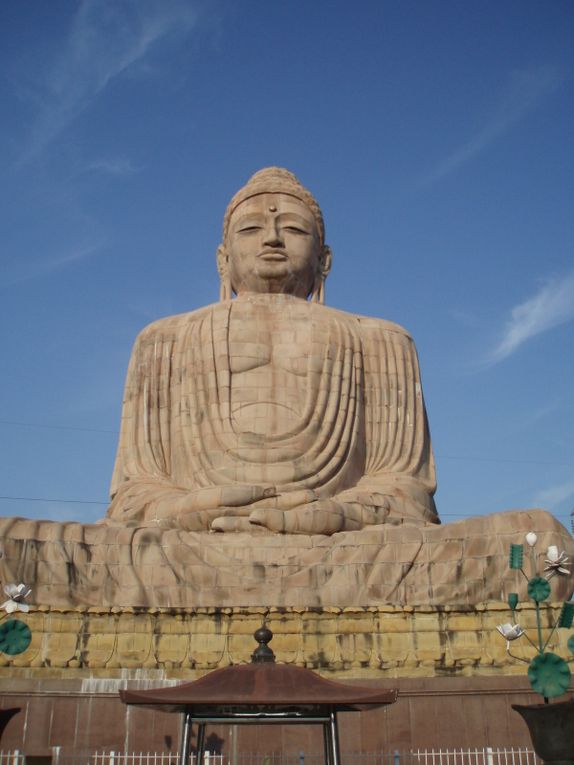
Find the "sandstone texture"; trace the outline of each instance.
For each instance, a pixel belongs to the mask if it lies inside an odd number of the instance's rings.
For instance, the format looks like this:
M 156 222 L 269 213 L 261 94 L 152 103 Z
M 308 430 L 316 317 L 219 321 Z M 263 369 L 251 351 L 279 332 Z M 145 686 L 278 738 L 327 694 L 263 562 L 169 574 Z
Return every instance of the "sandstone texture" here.
M 331 677 L 377 679 L 399 677 L 465 677 L 524 676 L 525 665 L 508 656 L 496 625 L 509 619 L 509 607 L 499 603 L 489 603 L 470 608 L 396 607 L 301 609 L 254 608 L 134 609 L 80 607 L 76 609 L 35 608 L 28 614 L 17 615 L 31 627 L 32 643 L 24 653 L 13 657 L 0 654 L 0 677 L 39 679 L 54 678 L 110 678 L 147 681 L 197 677 L 213 669 L 249 661 L 254 648 L 253 632 L 265 621 L 274 633 L 272 645 L 277 661 L 313 668 Z M 520 624 L 532 635 L 537 630 L 534 606 L 526 605 L 520 607 Z M 551 638 L 551 650 L 568 658 L 567 640 L 570 630 L 557 630 Z M 549 604 L 543 613 L 543 638 L 547 638 L 562 604 Z M 531 659 L 532 648 L 523 640 L 512 645 L 515 656 Z
M 554 544 L 574 555 L 574 540 L 553 517 L 543 511 L 521 511 L 495 514 L 446 525 L 383 525 L 331 535 L 301 535 L 193 532 L 152 528 L 121 528 L 12 519 L 2 519 L 0 526 L 5 554 L 0 562 L 3 581 L 24 581 L 33 585 L 31 603 L 51 605 L 219 607 L 243 606 L 324 607 L 370 606 L 391 603 L 403 605 L 469 605 L 491 600 L 505 600 L 509 592 L 518 592 L 527 601 L 526 581 L 520 572 L 508 570 L 509 543 L 521 543 L 529 529 L 538 528 L 541 560 L 548 545 Z M 552 579 L 553 598 L 569 598 L 573 578 L 562 576 Z
M 31 584 L 35 603 L 56 606 L 195 607 L 364 607 L 385 605 L 471 605 L 490 600 L 504 600 L 508 592 L 508 545 L 522 542 L 527 531 L 537 532 L 539 557 L 552 544 L 574 556 L 574 538 L 547 513 L 538 510 L 500 513 L 441 526 L 434 503 L 435 470 L 415 345 L 404 328 L 384 320 L 349 314 L 324 305 L 324 284 L 332 262 L 321 211 L 314 197 L 286 169 L 268 168 L 259 172 L 234 196 L 224 216 L 223 241 L 216 254 L 221 281 L 220 303 L 155 322 L 141 332 L 133 349 L 126 382 L 120 437 L 108 511 L 100 525 L 5 519 L 0 522 L 1 581 Z M 571 575 L 555 578 L 554 597 L 567 598 L 574 588 Z M 517 574 L 511 589 L 524 595 L 525 583 Z

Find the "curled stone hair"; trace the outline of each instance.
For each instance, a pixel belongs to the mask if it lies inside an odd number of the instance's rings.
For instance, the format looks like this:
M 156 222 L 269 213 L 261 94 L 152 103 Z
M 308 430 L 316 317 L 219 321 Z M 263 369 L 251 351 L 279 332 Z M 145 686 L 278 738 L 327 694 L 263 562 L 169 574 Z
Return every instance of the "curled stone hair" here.
M 228 231 L 230 218 L 234 210 L 245 200 L 256 195 L 268 193 L 281 193 L 295 197 L 305 204 L 311 211 L 316 221 L 320 237 L 320 244 L 323 245 L 325 240 L 325 228 L 321 210 L 313 195 L 300 182 L 295 175 L 286 169 L 278 167 L 268 167 L 258 171 L 248 181 L 234 196 L 226 209 L 223 225 L 223 240 L 225 241 Z
M 256 195 L 270 193 L 280 193 L 294 197 L 306 205 L 314 216 L 319 234 L 321 253 L 321 264 L 320 269 L 311 292 L 311 299 L 316 302 L 324 303 L 324 282 L 330 267 L 331 257 L 331 251 L 325 244 L 325 228 L 322 212 L 314 196 L 300 182 L 294 174 L 284 168 L 276 167 L 267 167 L 256 172 L 242 188 L 235 194 L 227 207 L 224 217 L 223 226 L 223 242 L 225 243 L 228 234 L 231 215 L 242 202 Z M 232 298 L 232 289 L 226 263 L 224 259 L 224 245 L 220 245 L 217 253 L 218 269 L 221 281 L 220 300 L 226 300 Z

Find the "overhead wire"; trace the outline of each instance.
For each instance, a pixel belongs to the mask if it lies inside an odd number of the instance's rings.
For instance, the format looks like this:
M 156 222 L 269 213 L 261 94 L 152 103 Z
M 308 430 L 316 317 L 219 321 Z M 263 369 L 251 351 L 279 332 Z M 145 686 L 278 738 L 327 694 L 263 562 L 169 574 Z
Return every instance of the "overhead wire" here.
M 6 496 L 0 496 L 0 500 L 17 501 L 42 502 L 78 504 L 109 505 L 109 502 L 100 501 L 67 499 L 39 497 L 19 497 L 4 495 Z
M 508 458 L 453 455 L 448 455 L 435 453 L 435 457 L 439 459 L 479 462 L 508 463 L 513 464 L 527 464 L 556 465 L 568 467 L 574 467 L 574 463 L 565 461 Z M 5 425 L 46 429 L 67 430 L 73 431 L 107 433 L 105 434 L 119 435 L 119 430 L 86 427 L 80 426 L 59 425 L 7 420 L 0 419 L 0 425 Z
M 46 429 L 69 430 L 75 431 L 94 432 L 113 434 L 118 435 L 119 431 L 110 429 L 90 428 L 78 426 L 59 425 L 35 423 L 6 420 L 0 420 L 0 424 L 23 427 L 28 427 Z
M 109 501 L 102 501 L 63 499 L 42 497 L 28 497 L 6 496 L 0 496 L 0 500 L 53 503 L 72 504 L 85 504 L 106 506 L 110 504 Z M 461 513 L 457 513 L 439 512 L 439 518 L 451 517 L 465 519 L 468 515 Z M 573 513 L 564 512 L 560 513 L 552 513 L 556 518 L 563 519 L 570 517 Z M 574 532 L 574 524 L 573 526 L 573 534 Z
M 557 465 L 569 467 L 574 466 L 570 462 L 539 460 L 527 460 L 511 458 L 483 457 L 473 457 L 436 454 L 437 459 L 479 462 L 522 464 Z M 49 424 L 0 419 L 0 425 L 46 429 L 86 432 L 93 432 L 118 435 L 118 430 L 54 424 Z M 109 501 L 78 499 L 69 499 L 42 497 L 27 497 L 0 495 L 0 500 L 14 501 L 40 502 L 70 504 L 86 504 L 107 506 Z M 452 513 L 440 513 L 441 517 L 465 517 L 464 514 Z M 555 514 L 559 517 L 566 517 L 567 514 Z

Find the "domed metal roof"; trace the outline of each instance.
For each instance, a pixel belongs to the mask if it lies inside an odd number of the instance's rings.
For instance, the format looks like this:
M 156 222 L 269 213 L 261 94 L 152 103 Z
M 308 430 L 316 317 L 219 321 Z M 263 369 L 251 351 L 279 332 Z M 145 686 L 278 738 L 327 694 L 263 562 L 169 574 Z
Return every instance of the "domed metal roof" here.
M 287 664 L 276 663 L 273 652 L 267 645 L 272 637 L 271 631 L 264 627 L 256 631 L 255 636 L 260 646 L 253 652 L 251 664 L 234 665 L 213 671 L 194 681 L 173 686 L 144 690 L 120 690 L 120 697 L 125 704 L 146 705 L 166 711 L 185 711 L 193 708 L 194 712 L 214 712 L 217 708 L 230 712 L 239 707 L 244 711 L 257 708 L 291 711 L 300 710 L 307 713 L 317 712 L 326 707 L 339 711 L 351 711 L 393 703 L 397 697 L 397 691 L 353 685 L 326 679 L 311 670 Z

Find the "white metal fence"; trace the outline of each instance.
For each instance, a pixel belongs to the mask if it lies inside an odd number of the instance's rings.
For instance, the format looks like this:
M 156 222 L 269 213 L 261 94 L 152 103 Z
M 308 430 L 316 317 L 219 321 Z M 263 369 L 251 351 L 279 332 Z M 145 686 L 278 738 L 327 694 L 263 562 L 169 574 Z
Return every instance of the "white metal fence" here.
M 512 748 L 496 749 L 487 747 L 451 750 L 443 749 L 416 749 L 405 751 L 351 752 L 342 751 L 341 758 L 343 765 L 543 765 L 531 749 L 523 748 Z M 241 752 L 234 758 L 226 757 L 223 765 L 324 765 L 323 753 L 303 753 L 286 755 L 281 753 L 255 753 Z
M 407 755 L 407 760 L 411 763 L 419 765 L 542 765 L 542 762 L 531 749 L 523 748 L 495 749 L 488 747 L 482 749 L 434 750 L 414 750 Z
M 53 765 L 179 765 L 179 754 L 168 752 L 138 752 L 79 750 L 75 750 L 68 748 L 53 747 L 53 755 L 52 759 Z M 202 763 L 198 763 L 195 753 L 191 753 L 189 765 L 228 765 L 228 759 L 221 754 L 206 752 Z M 23 763 L 16 763 L 13 765 L 26 765 Z M 0 761 L 0 765 L 5 764 Z
M 523 748 L 510 748 L 498 749 L 486 747 L 453 750 L 441 749 L 417 749 L 408 751 L 342 752 L 341 760 L 346 765 L 543 765 L 531 749 Z M 179 765 L 178 753 L 157 752 L 81 751 L 55 747 L 53 751 L 53 765 Z M 322 753 L 239 752 L 233 755 L 206 752 L 203 763 L 197 763 L 195 754 L 191 754 L 190 765 L 323 765 L 324 759 Z M 0 753 L 0 765 L 26 765 L 23 756 L 18 752 Z M 7 759 L 1 759 L 4 753 Z
M 0 765 L 25 765 L 25 756 L 18 750 L 0 750 Z

